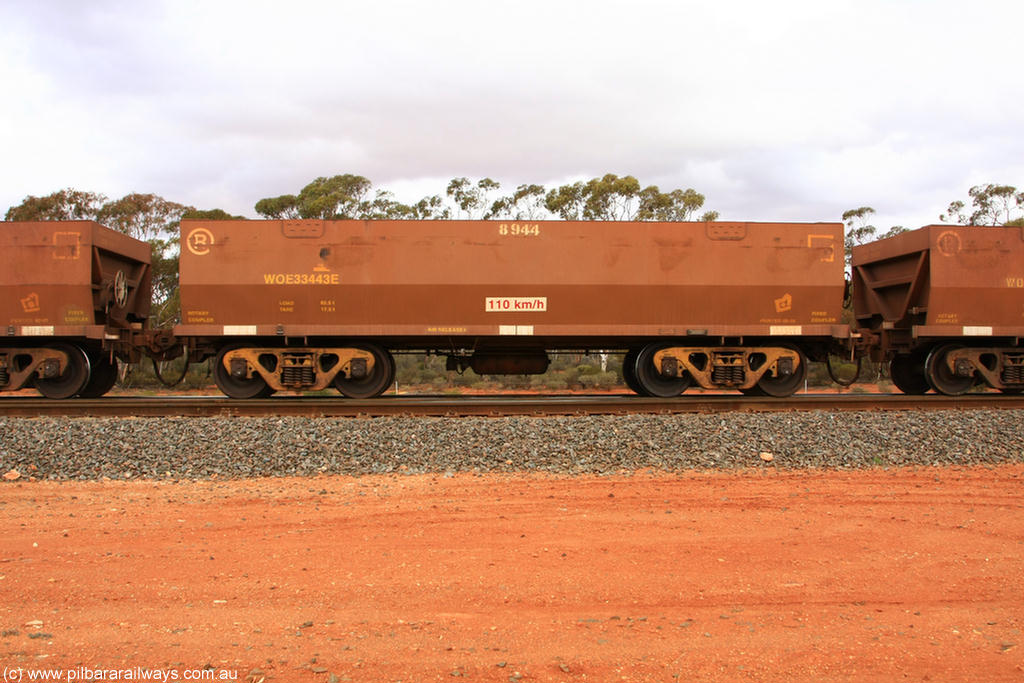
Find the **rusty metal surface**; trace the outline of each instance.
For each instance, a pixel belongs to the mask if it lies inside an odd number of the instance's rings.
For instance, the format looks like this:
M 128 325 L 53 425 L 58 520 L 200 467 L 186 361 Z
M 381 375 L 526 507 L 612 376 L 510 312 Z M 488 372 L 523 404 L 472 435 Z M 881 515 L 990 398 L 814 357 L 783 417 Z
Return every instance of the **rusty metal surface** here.
M 1024 229 L 1017 227 L 992 227 L 933 225 L 853 249 L 853 301 L 856 318 L 861 325 L 870 329 L 892 328 L 911 330 L 914 337 L 970 336 L 1018 336 L 1024 334 Z
M 486 416 L 526 416 L 772 412 L 822 410 L 865 411 L 1012 409 L 1024 409 L 1024 397 L 987 393 L 954 397 L 937 395 L 913 396 L 898 394 L 838 394 L 800 395 L 785 399 L 756 399 L 735 395 L 688 396 L 671 399 L 639 398 L 631 395 L 446 397 L 442 396 L 386 397 L 363 401 L 313 397 L 292 397 L 239 401 L 218 397 L 165 397 L 82 399 L 58 402 L 32 398 L 10 397 L 0 398 L 0 415 L 10 417 L 64 416 L 81 417 L 97 416 L 130 417 L 210 417 L 315 416 L 338 417 L 426 416 L 445 417 Z
M 0 222 L 0 327 L 7 338 L 63 336 L 101 339 L 107 333 L 128 327 L 133 320 L 143 320 L 148 314 L 150 303 L 150 245 L 89 221 L 48 222 Z
M 573 338 L 604 345 L 609 339 L 671 336 L 844 335 L 840 321 L 843 281 L 842 224 L 548 222 L 444 221 L 183 221 L 180 272 L 182 322 L 177 334 L 222 336 L 371 336 L 445 345 L 439 340 L 480 338 L 520 347 Z

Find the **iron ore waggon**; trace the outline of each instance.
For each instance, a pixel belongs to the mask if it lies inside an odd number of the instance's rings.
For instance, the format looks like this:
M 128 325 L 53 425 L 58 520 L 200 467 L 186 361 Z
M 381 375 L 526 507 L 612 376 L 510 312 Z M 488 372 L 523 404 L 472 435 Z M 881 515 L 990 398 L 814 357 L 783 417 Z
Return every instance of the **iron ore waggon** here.
M 888 362 L 893 383 L 906 394 L 922 394 L 931 389 L 947 395 L 960 395 L 980 383 L 1011 394 L 1024 391 L 1024 349 L 1019 345 L 1024 335 L 1024 228 L 933 225 L 854 248 L 852 257 L 853 297 L 856 324 L 870 340 L 867 345 L 874 360 Z
M 150 245 L 87 220 L 62 222 L 0 222 L 0 326 L 0 391 L 11 391 L 32 386 L 48 398 L 93 397 L 106 393 L 117 380 L 116 359 L 135 361 L 141 357 L 139 342 L 151 304 Z
M 33 386 L 49 398 L 102 396 L 117 380 L 117 362 L 174 358 L 187 350 L 191 361 L 211 359 L 215 382 L 228 397 L 243 398 L 332 387 L 350 398 L 381 395 L 394 381 L 396 353 L 423 352 L 446 356 L 448 369 L 486 374 L 530 374 L 546 372 L 552 353 L 602 351 L 624 353 L 624 380 L 639 395 L 676 396 L 692 385 L 787 397 L 802 387 L 809 362 L 838 352 L 888 362 L 893 381 L 903 392 L 961 394 L 982 383 L 1010 394 L 1024 389 L 1024 228 L 933 225 L 853 249 L 852 276 L 853 327 L 841 320 L 845 292 L 841 223 L 658 223 L 545 221 L 237 221 L 182 221 L 180 271 L 181 322 L 172 331 L 147 329 L 151 283 L 149 245 L 89 221 L 0 223 L 0 393 Z
M 364 398 L 378 395 L 394 382 L 394 353 L 414 350 L 446 355 L 448 368 L 487 374 L 528 374 L 545 372 L 551 351 L 625 351 L 624 378 L 637 394 L 676 396 L 692 384 L 780 396 L 790 395 L 803 385 L 808 359 L 823 359 L 829 350 L 850 341 L 849 326 L 840 322 L 844 289 L 842 224 L 708 222 L 704 223 L 530 221 L 182 221 L 180 271 L 181 322 L 173 334 L 188 345 L 193 359 L 214 358 L 213 376 L 225 394 L 238 398 L 264 396 L 280 390 L 318 390 L 334 385 L 345 397 Z

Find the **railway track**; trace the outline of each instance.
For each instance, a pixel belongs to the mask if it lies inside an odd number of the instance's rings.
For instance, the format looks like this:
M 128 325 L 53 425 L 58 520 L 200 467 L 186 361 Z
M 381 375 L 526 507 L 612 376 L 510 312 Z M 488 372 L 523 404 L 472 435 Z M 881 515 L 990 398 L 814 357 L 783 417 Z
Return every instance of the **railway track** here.
M 479 396 L 389 396 L 368 400 L 295 396 L 240 401 L 217 396 L 114 397 L 55 401 L 40 398 L 0 397 L 0 416 L 15 417 L 63 416 L 78 417 L 238 417 L 295 416 L 325 417 L 439 416 L 448 417 L 481 416 L 541 416 L 816 411 L 866 411 L 1024 409 L 1024 397 L 986 393 L 954 397 L 934 395 L 914 396 L 899 394 L 804 394 L 785 399 L 719 395 L 692 395 L 669 399 L 642 398 L 631 395 L 583 395 L 533 396 L 511 395 Z

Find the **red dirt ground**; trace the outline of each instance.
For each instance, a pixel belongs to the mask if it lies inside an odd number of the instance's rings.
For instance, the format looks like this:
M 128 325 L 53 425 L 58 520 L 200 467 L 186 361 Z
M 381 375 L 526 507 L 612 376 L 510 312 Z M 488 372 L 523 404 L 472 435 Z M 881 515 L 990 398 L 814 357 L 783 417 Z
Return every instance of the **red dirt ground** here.
M 3 538 L 0 554 L 0 655 L 8 681 L 44 670 L 75 673 L 81 681 L 98 669 L 123 673 L 164 672 L 206 680 L 277 681 L 419 681 L 464 678 L 481 681 L 801 681 L 838 680 L 1024 681 L 1024 465 L 1001 467 L 842 472 L 641 473 L 633 476 L 562 478 L 536 475 L 331 477 L 218 482 L 46 483 L 21 480 L 0 485 Z

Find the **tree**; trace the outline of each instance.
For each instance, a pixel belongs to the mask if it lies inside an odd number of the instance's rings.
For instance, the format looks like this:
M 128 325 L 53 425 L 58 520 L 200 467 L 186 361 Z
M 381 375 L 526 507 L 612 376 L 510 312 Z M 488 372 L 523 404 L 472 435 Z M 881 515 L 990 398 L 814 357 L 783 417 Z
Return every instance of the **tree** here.
M 300 216 L 304 218 L 339 219 L 350 219 L 359 217 L 361 204 L 373 184 L 363 176 L 344 174 L 334 176 L 330 178 L 320 177 L 305 186 L 298 195 L 298 204 Z
M 636 220 L 653 221 L 687 221 L 692 219 L 693 214 L 703 206 L 706 197 L 691 188 L 684 190 L 677 189 L 667 193 L 662 193 L 657 186 L 651 185 L 640 192 L 640 202 L 636 216 Z M 712 221 L 718 219 L 718 212 L 710 211 L 701 216 L 702 221 Z
M 372 182 L 365 177 L 351 174 L 341 174 L 330 178 L 320 177 L 303 187 L 298 195 L 288 194 L 260 199 L 255 205 L 255 211 L 265 218 L 281 220 L 308 219 L 339 220 L 347 219 L 376 220 L 448 218 L 449 212 L 439 196 L 426 197 L 413 205 L 406 205 L 396 200 L 390 191 L 378 190 L 370 197 Z
M 705 197 L 691 188 L 684 190 L 678 189 L 664 193 L 656 186 L 652 185 L 642 189 L 638 180 L 632 176 L 620 177 L 614 174 L 607 174 L 600 178 L 561 186 L 548 192 L 545 199 L 545 206 L 552 213 L 565 220 L 680 221 L 692 220 L 697 211 L 704 205 Z M 709 211 L 700 216 L 701 221 L 718 220 L 719 212 Z
M 534 184 L 521 184 L 512 195 L 500 198 L 493 203 L 486 217 L 491 218 L 506 218 L 512 220 L 536 220 L 543 219 L 547 213 L 545 202 L 545 190 L 543 186 Z
M 67 188 L 42 197 L 27 196 L 20 205 L 9 208 L 5 215 L 5 220 L 10 221 L 71 220 L 95 220 L 99 210 L 108 199 L 103 195 L 91 192 L 85 192 Z
M 246 220 L 245 216 L 232 215 L 221 209 L 201 210 L 190 208 L 182 215 L 182 220 Z
M 633 176 L 618 177 L 614 174 L 607 174 L 601 178 L 588 181 L 585 188 L 585 200 L 583 210 L 583 219 L 604 221 L 611 220 L 630 220 L 635 217 L 633 206 L 639 197 L 641 190 L 639 181 Z
M 410 207 L 410 212 L 408 216 L 409 220 L 450 219 L 450 211 L 444 204 L 444 200 L 438 195 L 433 195 L 422 199 L 418 202 Z
M 578 220 L 582 217 L 583 207 L 585 203 L 585 195 L 586 187 L 584 183 L 578 182 L 573 184 L 561 186 L 548 192 L 545 198 L 545 206 L 552 213 L 564 220 Z
M 999 185 L 991 184 L 974 186 L 968 192 L 973 210 L 970 214 L 966 213 L 966 203 L 958 200 L 950 203 L 945 214 L 939 216 L 942 222 L 954 222 L 965 225 L 1021 225 L 1020 221 L 1024 220 L 1024 192 L 1018 191 L 1016 187 L 1008 185 Z
M 258 214 L 271 219 L 311 219 L 316 218 L 329 220 L 358 218 L 364 205 L 364 198 L 370 190 L 372 183 L 364 177 L 350 174 L 343 174 L 330 177 L 319 177 L 304 186 L 297 196 L 288 194 L 259 200 L 254 207 Z
M 446 191 L 447 195 L 452 198 L 459 209 L 465 213 L 465 217 L 469 219 L 480 217 L 487 207 L 487 197 L 490 192 L 500 188 L 500 183 L 488 178 L 481 179 L 474 185 L 467 177 L 460 177 L 450 181 Z
M 846 211 L 842 214 L 842 221 L 846 224 L 845 237 L 846 266 L 850 266 L 853 247 L 868 242 L 877 232 L 876 227 L 867 223 L 869 217 L 876 212 L 872 207 L 864 206 Z
M 175 237 L 180 221 L 184 214 L 194 208 L 166 200 L 154 194 L 132 193 L 120 199 L 104 204 L 96 214 L 96 220 L 107 226 L 141 240 L 150 241 Z
M 297 196 L 288 194 L 275 197 L 261 199 L 255 203 L 255 208 L 256 212 L 268 219 L 287 220 L 291 220 L 300 218 Z

